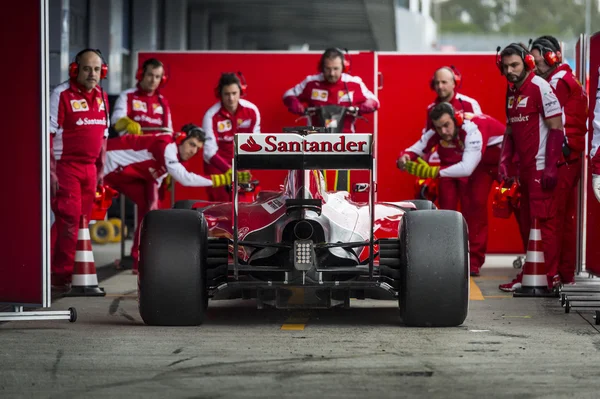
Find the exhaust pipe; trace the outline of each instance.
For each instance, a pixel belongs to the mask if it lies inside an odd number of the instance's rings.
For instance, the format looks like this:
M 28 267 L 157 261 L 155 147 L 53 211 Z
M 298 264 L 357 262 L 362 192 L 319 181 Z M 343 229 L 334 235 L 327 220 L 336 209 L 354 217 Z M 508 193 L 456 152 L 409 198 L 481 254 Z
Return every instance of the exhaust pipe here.
M 314 229 L 311 223 L 307 221 L 303 220 L 301 220 L 294 226 L 294 230 L 293 231 L 296 238 L 300 240 L 307 240 L 311 238 L 314 233 Z

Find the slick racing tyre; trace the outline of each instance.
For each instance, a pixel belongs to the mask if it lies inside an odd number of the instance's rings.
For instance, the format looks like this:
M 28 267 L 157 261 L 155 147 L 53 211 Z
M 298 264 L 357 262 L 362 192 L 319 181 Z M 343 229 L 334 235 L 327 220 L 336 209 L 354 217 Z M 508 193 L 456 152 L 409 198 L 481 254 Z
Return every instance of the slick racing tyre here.
M 115 233 L 113 225 L 109 221 L 103 220 L 99 220 L 90 226 L 90 237 L 93 242 L 97 244 L 106 244 L 112 241 Z
M 440 210 L 435 212 L 417 211 L 404 213 L 399 230 L 400 252 L 400 285 L 399 304 L 401 316 L 405 325 L 424 327 L 445 327 L 462 325 L 467 315 L 469 302 L 468 236 L 466 223 L 460 212 L 445 210 Z
M 428 200 L 420 199 L 415 199 L 413 200 L 409 200 L 406 202 L 410 202 L 415 205 L 417 210 L 436 210 L 437 208 L 433 202 Z
M 207 225 L 202 213 L 192 210 L 169 209 L 165 210 L 153 210 L 144 217 L 141 229 L 138 290 L 140 316 L 147 325 L 173 326 L 191 326 L 203 324 L 207 299 L 206 276 L 207 252 Z

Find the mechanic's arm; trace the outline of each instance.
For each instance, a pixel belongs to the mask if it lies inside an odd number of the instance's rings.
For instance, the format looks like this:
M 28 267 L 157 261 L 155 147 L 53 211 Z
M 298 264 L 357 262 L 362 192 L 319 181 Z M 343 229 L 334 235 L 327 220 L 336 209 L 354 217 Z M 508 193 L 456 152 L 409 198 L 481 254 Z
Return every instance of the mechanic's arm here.
M 56 135 L 62 135 L 62 126 L 64 119 L 64 109 L 60 103 L 60 94 L 56 89 L 51 93 L 50 102 L 50 184 L 51 196 L 55 198 L 59 185 L 56 170 L 56 161 L 53 142 Z
M 166 146 L 164 154 L 165 164 L 167 169 L 167 173 L 172 176 L 173 179 L 184 186 L 193 187 L 212 187 L 213 183 L 211 179 L 208 179 L 202 176 L 188 171 L 180 162 L 178 156 L 178 149 L 176 143 L 172 143 Z
M 304 92 L 310 79 L 310 75 L 301 82 L 285 92 L 283 96 L 283 102 L 290 112 L 294 114 L 303 115 L 305 112 L 305 108 L 301 101 L 308 101 Z
M 463 128 L 466 132 L 464 152 L 461 161 L 455 164 L 440 170 L 439 175 L 441 177 L 449 177 L 458 178 L 471 176 L 471 175 L 481 160 L 483 148 L 483 139 L 481 133 L 475 124 L 471 123 L 463 125 Z
M 258 108 L 255 109 L 256 119 L 255 124 L 253 129 L 253 133 L 261 133 L 261 117 Z
M 596 101 L 594 109 L 593 130 L 593 135 L 590 153 L 590 164 L 592 176 L 592 186 L 596 198 L 600 203 L 600 153 L 598 153 L 598 149 L 600 146 L 600 77 L 599 75 L 598 84 L 598 88 L 596 92 Z M 598 72 L 600 76 L 600 66 Z
M 106 161 L 107 139 L 108 138 L 104 137 L 100 152 L 100 153 L 95 163 L 97 171 L 97 184 L 102 186 L 103 182 L 104 172 L 104 168 Z
M 380 107 L 380 103 L 376 96 L 368 89 L 360 77 L 359 79 L 358 77 L 357 82 L 359 85 L 362 96 L 365 98 L 365 101 L 360 104 L 358 108 L 359 114 L 365 114 L 375 112 Z
M 397 167 L 402 170 L 406 169 L 405 168 L 406 162 L 413 161 L 431 151 L 435 144 L 435 140 L 437 136 L 434 130 L 430 129 L 425 132 L 417 142 L 403 151 L 401 153 L 397 161 Z
M 222 158 L 218 153 L 218 147 L 214 133 L 212 115 L 206 113 L 203 119 L 202 128 L 205 133 L 205 142 L 203 148 L 203 156 L 205 161 L 224 173 L 231 168 L 231 166 L 228 161 Z
M 546 139 L 545 156 L 545 167 L 542 173 L 541 184 L 543 189 L 551 190 L 556 187 L 558 180 L 558 163 L 561 157 L 563 144 L 565 140 L 565 134 L 562 120 L 563 114 L 561 105 L 552 88 L 548 87 L 541 89 L 543 114 L 545 124 L 548 129 L 548 134 Z
M 507 125 L 502 144 L 500 157 L 498 171 L 498 182 L 507 181 L 513 177 L 509 172 L 511 163 L 513 159 L 514 153 L 514 143 L 512 133 L 512 127 L 509 125 Z

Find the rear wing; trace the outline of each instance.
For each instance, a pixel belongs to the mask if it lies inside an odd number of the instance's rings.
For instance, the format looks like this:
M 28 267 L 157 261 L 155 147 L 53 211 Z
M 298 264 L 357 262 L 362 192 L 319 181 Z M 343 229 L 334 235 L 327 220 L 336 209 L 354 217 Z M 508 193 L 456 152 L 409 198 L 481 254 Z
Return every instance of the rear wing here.
M 260 133 L 256 134 L 235 134 L 235 169 L 303 170 L 308 169 L 360 169 L 373 170 L 373 142 L 371 134 L 357 133 L 344 134 L 340 133 L 314 133 L 305 135 L 290 133 Z

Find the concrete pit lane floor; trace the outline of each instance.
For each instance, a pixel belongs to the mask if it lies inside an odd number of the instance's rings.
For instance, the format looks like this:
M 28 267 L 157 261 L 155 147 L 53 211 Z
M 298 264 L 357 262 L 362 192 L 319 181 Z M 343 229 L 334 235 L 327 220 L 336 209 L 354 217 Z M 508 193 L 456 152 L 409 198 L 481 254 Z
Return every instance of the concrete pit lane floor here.
M 63 298 L 55 300 L 50 311 L 77 307 L 78 321 L 21 321 L 0 323 L 0 398 L 115 398 L 124 397 L 215 398 L 286 397 L 309 398 L 475 398 L 490 397 L 551 398 L 556 397 L 597 398 L 600 379 L 600 335 L 591 312 L 573 310 L 566 315 L 557 298 L 515 298 L 498 290 L 498 284 L 511 280 L 517 271 L 511 267 L 514 257 L 490 257 L 479 278 L 472 278 L 470 309 L 467 321 L 459 327 L 437 329 L 404 327 L 399 319 L 397 303 L 371 300 L 352 300 L 350 309 L 301 311 L 257 310 L 254 301 L 239 300 L 210 302 L 206 323 L 199 327 L 174 328 L 148 327 L 143 324 L 137 310 L 135 277 L 128 271 L 105 273 L 114 266 L 99 267 L 99 274 L 108 277 L 101 282 L 107 293 L 104 298 Z M 97 264 L 110 263 L 97 254 Z

